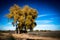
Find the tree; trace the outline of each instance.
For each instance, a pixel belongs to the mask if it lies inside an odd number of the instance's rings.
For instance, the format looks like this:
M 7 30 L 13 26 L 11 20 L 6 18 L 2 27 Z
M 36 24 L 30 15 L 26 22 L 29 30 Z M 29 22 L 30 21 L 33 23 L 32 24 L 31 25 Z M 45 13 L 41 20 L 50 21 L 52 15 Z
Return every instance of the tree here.
M 14 21 L 12 23 L 14 27 L 14 23 L 16 26 L 16 30 L 19 31 L 23 30 L 23 28 L 26 32 L 29 28 L 31 32 L 36 25 L 35 20 L 37 16 L 37 11 L 34 9 L 28 6 L 27 5 L 22 8 L 21 8 L 17 5 L 16 4 L 10 8 L 10 13 L 6 15 L 9 19 L 13 19 Z M 17 23 L 18 22 L 20 23 Z

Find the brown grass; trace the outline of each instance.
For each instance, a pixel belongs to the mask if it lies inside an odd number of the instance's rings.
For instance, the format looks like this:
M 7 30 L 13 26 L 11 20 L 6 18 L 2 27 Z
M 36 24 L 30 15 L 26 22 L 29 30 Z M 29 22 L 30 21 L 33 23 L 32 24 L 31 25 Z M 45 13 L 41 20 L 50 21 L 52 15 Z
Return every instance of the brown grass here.
M 26 40 L 24 39 L 29 40 L 36 40 L 34 39 L 39 40 L 60 40 L 60 38 L 56 38 L 48 37 L 44 37 L 40 36 L 40 37 L 35 35 L 23 34 L 16 34 L 4 33 L 0 33 L 0 40 Z

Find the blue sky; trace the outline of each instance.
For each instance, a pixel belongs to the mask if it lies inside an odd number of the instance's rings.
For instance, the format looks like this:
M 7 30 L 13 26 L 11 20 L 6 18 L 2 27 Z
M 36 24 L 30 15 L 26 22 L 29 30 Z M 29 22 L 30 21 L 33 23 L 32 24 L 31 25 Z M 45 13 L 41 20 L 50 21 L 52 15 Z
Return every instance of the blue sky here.
M 37 26 L 33 29 L 36 30 L 60 30 L 60 1 L 58 0 L 7 0 L 3 1 L 5 0 L 0 0 L 0 30 L 15 30 L 15 26 L 14 28 L 11 23 L 12 23 L 12 21 L 11 19 L 8 23 L 8 18 L 4 16 L 9 13 L 9 8 L 15 4 L 19 5 L 20 7 L 24 7 L 22 6 L 27 5 L 37 10 L 38 12 L 38 17 L 36 19 Z

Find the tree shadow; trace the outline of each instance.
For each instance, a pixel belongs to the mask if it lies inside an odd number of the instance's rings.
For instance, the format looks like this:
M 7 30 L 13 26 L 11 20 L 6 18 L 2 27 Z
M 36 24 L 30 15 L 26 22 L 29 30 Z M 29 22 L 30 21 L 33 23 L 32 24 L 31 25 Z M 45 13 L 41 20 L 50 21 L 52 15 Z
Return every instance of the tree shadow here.
M 16 40 L 12 35 L 10 32 L 8 39 L 9 40 Z
M 26 39 L 29 40 L 44 40 L 42 39 Z

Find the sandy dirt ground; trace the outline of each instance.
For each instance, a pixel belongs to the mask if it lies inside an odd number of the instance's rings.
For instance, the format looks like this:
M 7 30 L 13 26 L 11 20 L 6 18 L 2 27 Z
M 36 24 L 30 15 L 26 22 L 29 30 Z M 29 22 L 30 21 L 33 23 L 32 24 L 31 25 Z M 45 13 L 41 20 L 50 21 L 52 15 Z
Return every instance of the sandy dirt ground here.
M 0 36 L 1 37 L 3 38 L 1 39 L 6 38 L 7 38 L 12 35 L 16 40 L 19 39 L 19 40 L 24 39 L 30 39 L 35 40 L 33 39 L 38 40 L 60 40 L 60 38 L 56 38 L 48 37 L 41 37 L 33 35 L 25 34 L 13 34 L 5 33 L 1 33 L 4 34 Z
M 24 34 L 11 34 L 14 36 L 12 37 L 19 38 L 31 39 L 43 40 L 60 40 L 59 38 L 55 38 L 47 37 L 40 37 L 32 35 Z

